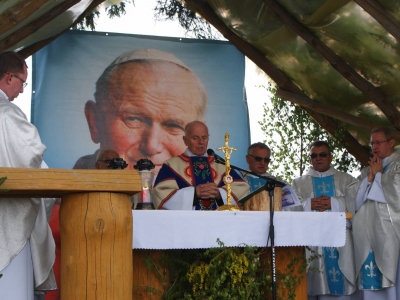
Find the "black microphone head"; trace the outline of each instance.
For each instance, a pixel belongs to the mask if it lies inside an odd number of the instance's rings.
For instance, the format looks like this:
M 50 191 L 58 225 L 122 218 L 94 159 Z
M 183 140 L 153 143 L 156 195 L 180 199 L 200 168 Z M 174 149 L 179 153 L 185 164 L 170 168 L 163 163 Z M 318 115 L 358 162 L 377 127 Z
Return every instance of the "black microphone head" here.
M 215 152 L 211 149 L 208 149 L 207 152 L 208 155 L 213 156 L 214 156 Z

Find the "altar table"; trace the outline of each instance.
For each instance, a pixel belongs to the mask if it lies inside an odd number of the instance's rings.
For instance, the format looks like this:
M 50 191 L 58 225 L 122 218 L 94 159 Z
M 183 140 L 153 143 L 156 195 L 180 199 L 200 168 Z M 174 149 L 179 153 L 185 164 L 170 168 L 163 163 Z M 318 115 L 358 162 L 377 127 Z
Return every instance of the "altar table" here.
M 234 247 L 243 245 L 263 247 L 267 246 L 267 241 L 270 222 L 270 213 L 263 211 L 203 211 L 133 210 L 133 249 L 192 249 L 218 247 L 216 240 L 220 239 L 227 247 Z M 346 237 L 346 218 L 345 213 L 285 212 L 274 212 L 275 246 L 279 247 L 296 246 L 316 246 L 339 247 L 344 246 Z
M 181 249 L 196 249 L 218 247 L 217 238 L 228 247 L 252 246 L 263 247 L 267 245 L 270 222 L 270 213 L 263 211 L 201 211 L 133 210 L 133 276 L 134 288 L 133 299 L 161 299 L 162 295 L 158 296 L 147 292 L 144 287 L 151 287 L 162 292 L 166 292 L 169 283 L 159 281 L 153 270 L 149 270 L 144 262 L 149 259 L 154 262 L 158 261 L 164 254 L 164 250 Z M 277 269 L 286 274 L 286 266 L 291 262 L 292 258 L 305 255 L 304 246 L 320 246 L 339 247 L 344 246 L 346 237 L 346 213 L 278 212 L 274 212 L 276 265 Z M 305 270 L 300 273 L 304 277 L 296 289 L 296 300 L 307 300 L 307 288 Z M 265 253 L 259 258 L 264 266 L 269 259 L 269 255 Z M 169 272 L 162 265 L 158 265 L 159 272 Z M 298 264 L 295 273 L 300 271 Z

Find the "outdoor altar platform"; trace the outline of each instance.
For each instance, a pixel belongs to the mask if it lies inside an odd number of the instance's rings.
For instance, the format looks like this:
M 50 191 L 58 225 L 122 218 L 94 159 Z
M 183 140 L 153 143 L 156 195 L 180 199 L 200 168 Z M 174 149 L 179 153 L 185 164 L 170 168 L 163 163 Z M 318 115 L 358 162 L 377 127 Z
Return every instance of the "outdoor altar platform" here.
M 0 177 L 7 176 L 7 180 L 0 188 L 9 189 L 6 193 L 0 193 L 0 197 L 12 198 L 25 197 L 62 197 L 60 213 L 60 221 L 62 245 L 61 252 L 61 299 L 93 300 L 108 299 L 154 299 L 141 294 L 132 293 L 134 284 L 144 284 L 161 290 L 166 286 L 154 280 L 144 261 L 148 257 L 158 256 L 164 251 L 175 249 L 190 249 L 218 247 L 217 238 L 229 247 L 238 247 L 245 245 L 263 247 L 267 245 L 270 212 L 252 211 L 224 212 L 186 211 L 131 211 L 130 195 L 140 191 L 140 180 L 137 171 L 99 170 L 75 170 L 0 168 Z M 277 270 L 284 265 L 288 250 L 297 248 L 299 254 L 304 255 L 304 246 L 326 246 L 339 247 L 345 244 L 345 213 L 335 213 L 275 212 L 274 216 L 275 232 L 276 260 Z M 296 300 L 306 299 L 306 286 L 305 281 L 301 284 L 301 291 L 296 293 Z M 339 228 L 332 233 L 332 227 Z
M 266 211 L 172 211 L 162 210 L 144 211 L 132 210 L 133 220 L 133 280 L 134 288 L 133 299 L 162 299 L 163 293 L 167 292 L 170 284 L 170 278 L 160 279 L 160 275 L 147 267 L 150 260 L 160 273 L 165 272 L 167 278 L 169 270 L 157 262 L 168 256 L 169 251 L 176 249 L 201 249 L 219 247 L 217 239 L 223 242 L 226 247 L 242 247 L 246 245 L 262 248 L 271 244 L 268 238 L 270 223 L 270 212 Z M 283 273 L 288 273 L 288 266 L 296 259 L 300 260 L 305 257 L 305 246 L 316 246 L 339 247 L 344 246 L 346 238 L 346 213 L 278 212 L 274 212 L 276 268 Z M 305 269 L 301 269 L 299 261 L 294 269 L 296 276 L 302 277 L 301 282 L 296 288 L 296 300 L 307 300 L 307 286 Z M 270 253 L 265 252 L 260 258 L 264 266 L 270 262 Z M 162 292 L 158 295 L 148 290 Z M 278 290 L 282 288 L 278 279 Z M 337 229 L 332 231 L 332 227 Z

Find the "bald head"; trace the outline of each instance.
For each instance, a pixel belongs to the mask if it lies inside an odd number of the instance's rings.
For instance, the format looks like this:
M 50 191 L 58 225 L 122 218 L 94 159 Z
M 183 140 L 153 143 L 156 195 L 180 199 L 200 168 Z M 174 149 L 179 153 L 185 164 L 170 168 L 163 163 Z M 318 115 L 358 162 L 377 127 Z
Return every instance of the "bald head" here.
M 205 154 L 207 150 L 209 138 L 208 128 L 203 122 L 199 121 L 192 121 L 185 126 L 185 134 L 183 138 L 185 144 L 188 148 L 194 155 L 201 156 Z
M 107 169 L 107 167 L 110 161 L 114 158 L 118 158 L 120 157 L 118 153 L 116 151 L 108 149 L 100 149 L 98 153 L 95 165 L 96 169 Z
M 131 79 L 136 76 L 140 78 L 147 76 L 152 72 L 159 72 L 160 65 L 166 69 L 170 69 L 172 72 L 165 77 L 171 81 L 178 69 L 184 75 L 185 81 L 181 80 L 180 85 L 190 86 L 191 93 L 188 95 L 191 99 L 190 104 L 196 111 L 198 120 L 204 120 L 208 99 L 204 86 L 200 80 L 189 67 L 176 57 L 173 54 L 153 49 L 147 49 L 143 50 L 135 50 L 124 53 L 115 59 L 106 69 L 97 81 L 96 86 L 95 99 L 98 104 L 108 102 L 112 99 L 120 99 L 125 90 L 120 88 L 121 82 L 115 77 L 127 77 Z M 125 70 L 131 75 L 121 75 Z M 176 86 L 177 81 L 170 84 Z

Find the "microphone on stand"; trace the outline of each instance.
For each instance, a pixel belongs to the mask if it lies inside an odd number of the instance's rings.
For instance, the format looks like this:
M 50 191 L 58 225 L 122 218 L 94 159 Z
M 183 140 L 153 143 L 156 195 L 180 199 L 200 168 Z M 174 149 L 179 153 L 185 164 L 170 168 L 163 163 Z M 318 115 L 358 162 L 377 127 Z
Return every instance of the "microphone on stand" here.
M 207 152 L 207 154 L 214 157 L 215 162 L 221 164 L 225 164 L 225 160 L 214 152 L 212 149 L 208 149 Z

